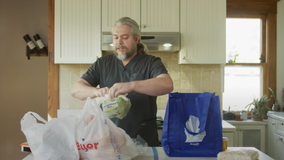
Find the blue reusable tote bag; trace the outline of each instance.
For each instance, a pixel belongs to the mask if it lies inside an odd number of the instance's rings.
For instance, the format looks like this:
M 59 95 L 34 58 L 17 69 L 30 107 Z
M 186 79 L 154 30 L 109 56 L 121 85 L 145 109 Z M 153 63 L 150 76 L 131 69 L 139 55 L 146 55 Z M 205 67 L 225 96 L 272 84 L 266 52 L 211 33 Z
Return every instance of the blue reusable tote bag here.
M 217 157 L 217 154 L 222 151 L 222 124 L 220 110 L 219 96 L 215 96 L 215 93 L 169 93 L 169 97 L 165 114 L 163 125 L 161 141 L 162 146 L 166 155 L 170 157 Z

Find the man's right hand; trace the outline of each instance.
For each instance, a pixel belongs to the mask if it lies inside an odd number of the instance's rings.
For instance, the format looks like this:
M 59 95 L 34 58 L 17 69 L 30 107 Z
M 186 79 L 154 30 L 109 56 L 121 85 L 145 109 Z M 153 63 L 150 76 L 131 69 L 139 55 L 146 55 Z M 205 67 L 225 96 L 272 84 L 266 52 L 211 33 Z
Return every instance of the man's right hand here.
M 81 79 L 75 83 L 73 88 L 71 94 L 74 98 L 77 98 L 81 100 L 86 100 L 89 96 L 92 99 L 96 97 L 103 97 L 107 95 L 109 91 L 109 88 L 107 87 L 101 88 L 97 88 L 90 85 L 86 80 L 82 79 Z
M 107 87 L 103 87 L 105 88 L 98 88 L 95 92 L 95 97 L 103 97 L 108 96 L 109 90 L 109 88 Z

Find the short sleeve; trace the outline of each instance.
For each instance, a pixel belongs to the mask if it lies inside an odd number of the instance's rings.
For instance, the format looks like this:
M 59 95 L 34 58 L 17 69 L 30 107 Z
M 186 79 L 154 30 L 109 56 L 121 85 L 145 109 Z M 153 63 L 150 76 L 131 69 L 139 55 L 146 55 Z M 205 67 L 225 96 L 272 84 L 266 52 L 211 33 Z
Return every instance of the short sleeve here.
M 151 78 L 155 78 L 160 75 L 163 74 L 168 74 L 168 72 L 166 68 L 159 57 L 154 57 L 152 61 L 151 60 L 151 64 L 152 62 L 151 67 L 152 65 L 150 75 Z
M 99 59 L 91 65 L 87 71 L 83 74 L 81 78 L 87 81 L 91 86 L 95 87 L 100 84 L 100 72 Z

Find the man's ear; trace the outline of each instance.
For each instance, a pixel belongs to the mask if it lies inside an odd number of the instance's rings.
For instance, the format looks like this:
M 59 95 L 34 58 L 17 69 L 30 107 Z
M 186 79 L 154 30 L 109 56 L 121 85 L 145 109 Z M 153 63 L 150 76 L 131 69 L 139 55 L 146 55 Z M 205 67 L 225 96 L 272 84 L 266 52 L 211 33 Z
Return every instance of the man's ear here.
M 140 36 L 138 35 L 136 35 L 135 41 L 137 45 L 140 39 Z

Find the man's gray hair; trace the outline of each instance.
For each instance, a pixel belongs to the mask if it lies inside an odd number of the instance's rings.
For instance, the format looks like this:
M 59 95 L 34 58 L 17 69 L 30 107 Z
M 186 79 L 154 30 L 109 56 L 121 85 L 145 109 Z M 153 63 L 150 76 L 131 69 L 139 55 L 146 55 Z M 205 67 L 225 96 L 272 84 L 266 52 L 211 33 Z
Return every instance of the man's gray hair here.
M 114 26 L 119 25 L 128 25 L 131 29 L 131 33 L 133 36 L 134 40 L 136 40 L 136 36 L 139 35 L 140 38 L 137 45 L 137 52 L 138 54 L 142 53 L 146 53 L 146 54 L 148 53 L 148 49 L 146 45 L 141 42 L 140 43 L 141 36 L 141 32 L 139 28 L 139 26 L 136 21 L 128 17 L 123 17 L 121 18 L 115 22 Z

